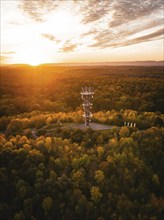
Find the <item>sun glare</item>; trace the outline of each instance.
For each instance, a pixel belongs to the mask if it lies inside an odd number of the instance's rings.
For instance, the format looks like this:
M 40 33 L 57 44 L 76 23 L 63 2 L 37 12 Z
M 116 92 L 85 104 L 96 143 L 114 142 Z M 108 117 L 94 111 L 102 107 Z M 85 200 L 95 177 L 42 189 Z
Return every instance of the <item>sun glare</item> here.
M 33 60 L 26 61 L 26 63 L 32 66 L 37 66 L 43 63 L 44 62 L 40 62 L 40 61 L 36 59 L 35 61 L 35 59 Z
M 77 5 L 71 1 L 61 1 L 61 4 L 53 10 L 46 11 L 46 5 L 49 6 L 48 0 L 42 5 L 37 0 L 35 4 L 28 5 L 29 9 L 34 7 L 34 12 L 24 13 L 20 10 L 19 1 L 26 5 L 25 1 L 18 0 L 16 1 L 3 1 L 2 3 L 1 30 L 2 34 L 1 41 L 1 52 L 4 64 L 7 63 L 25 63 L 34 66 L 44 63 L 69 62 L 94 62 L 117 61 L 122 61 L 126 60 L 130 61 L 139 60 L 159 60 L 163 59 L 162 40 L 162 29 L 160 17 L 163 14 L 155 15 L 149 18 L 146 15 L 143 19 L 143 26 L 140 27 L 140 18 L 129 20 L 129 27 L 130 31 L 124 32 L 126 26 L 118 17 L 118 25 L 114 28 L 113 24 L 117 23 L 117 16 L 112 16 L 115 11 L 115 7 L 111 4 L 111 11 L 103 15 L 99 16 L 92 10 L 86 8 L 87 14 L 80 11 L 85 9 L 85 3 L 89 8 L 90 2 L 83 3 L 77 0 Z M 45 6 L 45 11 L 41 9 L 44 4 Z M 98 11 L 100 6 L 97 3 Z M 141 47 L 144 48 L 141 54 Z M 96 8 L 96 3 L 95 5 L 94 11 Z M 39 13 L 40 11 L 44 13 Z
M 69 35 L 72 34 L 72 30 L 76 31 L 79 26 L 81 27 L 78 22 L 78 18 L 77 16 L 75 20 L 74 14 L 69 11 L 65 9 L 67 8 L 61 8 L 54 13 L 49 15 L 49 19 L 48 20 L 45 24 L 45 30 L 50 31 L 56 35 L 65 33 L 65 34 Z M 54 27 L 54 30 L 52 30 L 52 27 Z
M 19 59 L 21 63 L 25 63 L 31 65 L 32 66 L 36 66 L 41 64 L 45 62 L 44 58 L 43 58 L 40 56 L 35 56 L 35 54 L 33 55 L 29 56 L 31 55 L 29 55 L 25 57 L 25 56 L 20 59 Z
M 28 64 L 32 66 L 36 66 L 46 62 L 47 58 L 46 60 L 46 56 L 44 52 L 43 50 L 42 52 L 42 48 L 39 48 L 39 45 L 35 45 L 35 47 L 31 45 L 28 45 L 29 48 L 27 48 L 27 46 L 20 49 L 13 59 L 14 59 L 16 63 L 20 62 L 18 63 Z

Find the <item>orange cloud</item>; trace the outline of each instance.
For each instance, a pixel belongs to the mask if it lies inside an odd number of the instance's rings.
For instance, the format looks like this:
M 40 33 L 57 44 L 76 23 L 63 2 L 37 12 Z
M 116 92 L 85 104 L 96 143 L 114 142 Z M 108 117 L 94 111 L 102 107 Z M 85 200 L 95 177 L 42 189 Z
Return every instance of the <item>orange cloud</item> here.
M 76 49 L 78 45 L 76 44 L 71 43 L 71 42 L 72 41 L 68 40 L 64 43 L 63 47 L 62 47 L 57 51 L 60 52 L 72 52 Z
M 56 38 L 54 35 L 50 34 L 42 34 L 41 36 L 44 38 L 49 39 L 51 41 L 55 41 L 53 42 L 59 43 L 61 41 L 57 39 Z

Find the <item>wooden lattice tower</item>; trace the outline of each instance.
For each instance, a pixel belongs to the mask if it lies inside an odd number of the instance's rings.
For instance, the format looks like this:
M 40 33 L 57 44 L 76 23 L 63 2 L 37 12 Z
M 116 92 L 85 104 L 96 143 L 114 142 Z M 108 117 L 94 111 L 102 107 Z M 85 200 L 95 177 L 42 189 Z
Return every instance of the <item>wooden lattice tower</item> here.
M 91 101 L 93 98 L 94 93 L 93 91 L 93 87 L 82 87 L 81 96 L 83 101 L 83 105 L 84 113 L 83 115 L 86 127 L 87 125 L 88 127 L 91 121 L 92 113 L 89 111 L 92 109 L 92 105 Z

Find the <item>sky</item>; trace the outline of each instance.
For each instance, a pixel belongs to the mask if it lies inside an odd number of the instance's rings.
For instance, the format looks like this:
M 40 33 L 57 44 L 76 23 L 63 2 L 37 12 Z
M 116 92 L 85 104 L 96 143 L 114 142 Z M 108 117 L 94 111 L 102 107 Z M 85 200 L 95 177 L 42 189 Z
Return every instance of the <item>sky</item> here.
M 0 0 L 1 4 L 1 64 L 6 64 L 21 63 L 33 65 L 37 65 L 43 63 L 68 63 L 97 62 L 144 61 L 153 60 L 158 61 L 164 59 L 164 44 L 163 40 L 164 36 L 164 15 L 163 0 L 59 0 Z

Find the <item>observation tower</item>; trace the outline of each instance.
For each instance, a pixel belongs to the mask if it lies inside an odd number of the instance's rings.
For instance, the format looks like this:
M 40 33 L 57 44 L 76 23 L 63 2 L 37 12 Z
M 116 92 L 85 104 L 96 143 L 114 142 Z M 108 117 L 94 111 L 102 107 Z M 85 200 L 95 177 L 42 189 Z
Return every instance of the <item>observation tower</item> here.
M 94 93 L 93 91 L 93 87 L 82 87 L 81 94 L 82 99 L 83 101 L 83 105 L 84 113 L 83 115 L 85 123 L 85 126 L 89 126 L 89 125 L 91 121 L 92 113 L 89 111 L 92 109 L 92 105 L 91 101 L 93 98 Z

